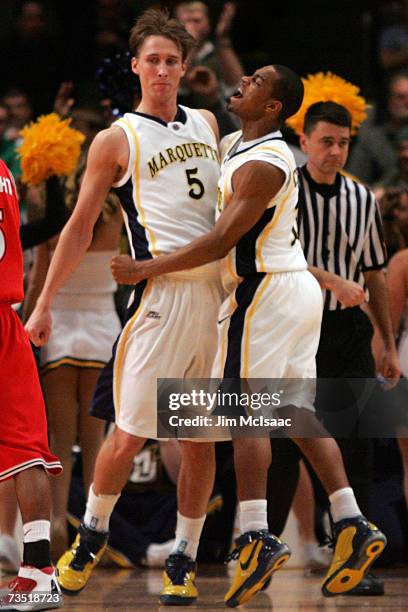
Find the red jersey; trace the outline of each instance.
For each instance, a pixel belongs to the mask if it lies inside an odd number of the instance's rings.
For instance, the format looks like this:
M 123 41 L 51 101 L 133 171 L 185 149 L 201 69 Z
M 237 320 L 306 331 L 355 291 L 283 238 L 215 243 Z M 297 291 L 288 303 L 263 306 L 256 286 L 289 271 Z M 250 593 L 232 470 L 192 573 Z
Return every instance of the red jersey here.
M 23 257 L 20 239 L 20 221 L 19 206 L 15 183 L 12 175 L 4 162 L 0 158 L 0 302 L 7 302 L 14 303 L 22 301 L 24 296 L 23 287 Z

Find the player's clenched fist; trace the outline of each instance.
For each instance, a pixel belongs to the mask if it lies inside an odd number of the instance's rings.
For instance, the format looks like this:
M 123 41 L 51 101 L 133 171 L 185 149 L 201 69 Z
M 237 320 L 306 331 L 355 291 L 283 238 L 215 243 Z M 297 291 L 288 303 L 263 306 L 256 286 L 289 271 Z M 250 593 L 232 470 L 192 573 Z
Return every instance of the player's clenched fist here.
M 142 264 L 135 261 L 128 255 L 117 255 L 112 258 L 111 263 L 111 268 L 112 274 L 116 282 L 120 284 L 134 284 L 143 279 L 141 272 Z
M 38 346 L 42 346 L 48 342 L 51 333 L 52 325 L 52 317 L 49 309 L 41 309 L 36 307 L 32 313 L 25 326 L 27 332 L 32 343 Z

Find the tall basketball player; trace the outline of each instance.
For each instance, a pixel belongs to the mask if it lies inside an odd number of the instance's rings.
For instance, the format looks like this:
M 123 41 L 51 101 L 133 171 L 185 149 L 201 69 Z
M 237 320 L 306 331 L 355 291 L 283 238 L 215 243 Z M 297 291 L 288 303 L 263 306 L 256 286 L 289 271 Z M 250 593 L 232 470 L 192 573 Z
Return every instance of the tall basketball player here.
M 186 69 L 186 57 L 194 42 L 183 26 L 160 11 L 150 10 L 142 15 L 131 32 L 130 45 L 133 51 L 132 70 L 141 78 L 142 98 L 137 108 L 97 135 L 89 150 L 87 167 L 76 207 L 62 233 L 49 269 L 43 290 L 26 327 L 35 345 L 47 343 L 51 327 L 50 305 L 58 289 L 76 268 L 91 243 L 93 230 L 108 192 L 113 185 L 120 198 L 133 257 L 139 260 L 156 258 L 159 254 L 170 253 L 210 231 L 214 223 L 217 183 L 219 177 L 218 132 L 214 116 L 209 112 L 177 106 L 178 85 Z M 156 411 L 156 379 L 162 377 L 209 377 L 216 347 L 216 318 L 221 299 L 221 288 L 218 265 L 214 263 L 185 273 L 170 275 L 151 282 L 138 284 L 134 293 L 128 321 L 118 341 L 113 362 L 113 385 L 116 429 L 103 445 L 97 459 L 93 483 L 90 488 L 86 512 L 73 547 L 62 556 L 57 564 L 60 584 L 66 592 L 78 592 L 85 586 L 106 545 L 110 515 L 128 477 L 134 457 L 148 438 L 157 438 Z M 181 598 L 183 603 L 195 601 L 196 591 L 193 581 L 198 543 L 213 485 L 215 467 L 214 446 L 208 442 L 182 442 L 182 462 L 178 483 L 179 509 L 175 548 L 169 573 L 174 579 L 167 594 L 170 600 Z M 186 591 L 184 575 L 191 577 Z M 109 374 L 106 369 L 102 376 L 105 381 Z M 181 584 L 178 579 L 181 570 L 183 578 Z

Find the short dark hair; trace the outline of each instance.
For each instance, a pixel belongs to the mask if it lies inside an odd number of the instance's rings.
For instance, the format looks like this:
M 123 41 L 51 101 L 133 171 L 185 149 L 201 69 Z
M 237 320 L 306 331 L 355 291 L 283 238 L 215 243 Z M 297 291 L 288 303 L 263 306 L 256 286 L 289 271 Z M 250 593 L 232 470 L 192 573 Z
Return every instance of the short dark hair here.
M 273 93 L 282 103 L 282 109 L 278 118 L 282 123 L 297 112 L 302 104 L 304 92 L 304 86 L 300 77 L 292 70 L 286 66 L 273 64 L 273 67 L 278 76 L 278 80 L 274 80 L 274 89 Z
M 129 43 L 132 53 L 137 56 L 140 48 L 144 42 L 146 38 L 153 35 L 158 36 L 162 36 L 171 40 L 176 44 L 181 51 L 184 62 L 190 50 L 196 45 L 196 41 L 187 31 L 183 24 L 174 18 L 171 18 L 167 9 L 148 9 L 138 18 L 130 34 Z
M 304 126 L 303 130 L 305 134 L 310 134 L 316 126 L 318 122 L 322 121 L 342 127 L 348 127 L 351 131 L 352 123 L 351 113 L 344 106 L 332 101 L 323 101 L 312 104 L 308 109 L 305 115 L 304 122 Z

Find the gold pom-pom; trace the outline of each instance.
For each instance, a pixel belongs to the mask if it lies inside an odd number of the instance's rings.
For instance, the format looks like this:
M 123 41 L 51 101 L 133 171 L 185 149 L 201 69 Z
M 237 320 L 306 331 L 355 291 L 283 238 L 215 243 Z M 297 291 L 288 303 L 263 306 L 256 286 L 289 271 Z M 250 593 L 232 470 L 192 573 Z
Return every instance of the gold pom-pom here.
M 330 101 L 335 102 L 345 107 L 350 112 L 352 119 L 352 126 L 351 133 L 355 134 L 362 122 L 366 119 L 367 115 L 366 111 L 368 107 L 365 99 L 359 94 L 360 90 L 357 86 L 330 72 L 325 73 L 320 72 L 302 79 L 305 89 L 303 102 L 301 107 L 297 113 L 288 119 L 286 123 L 290 127 L 299 135 L 303 131 L 304 119 L 306 113 L 309 107 L 315 103 Z
M 73 171 L 77 163 L 85 136 L 77 130 L 70 127 L 71 119 L 61 119 L 55 112 L 40 117 L 22 129 L 21 133 L 23 142 L 19 149 L 19 154 L 21 158 L 22 176 L 23 183 L 36 185 L 53 175 L 68 175 Z

